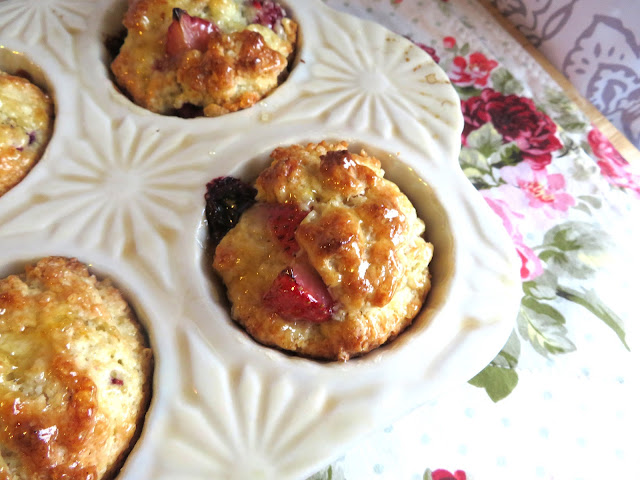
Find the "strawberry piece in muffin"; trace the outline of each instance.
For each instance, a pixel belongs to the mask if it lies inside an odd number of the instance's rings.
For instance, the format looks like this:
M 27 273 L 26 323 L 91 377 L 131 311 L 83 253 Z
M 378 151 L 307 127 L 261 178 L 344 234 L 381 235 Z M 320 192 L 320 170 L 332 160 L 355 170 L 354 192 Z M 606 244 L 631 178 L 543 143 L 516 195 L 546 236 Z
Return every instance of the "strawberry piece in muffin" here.
M 173 8 L 173 20 L 169 27 L 167 34 L 166 49 L 167 54 L 171 56 L 175 56 L 194 49 L 205 52 L 212 33 L 219 30 L 212 23 L 202 18 L 190 16 L 186 11 L 178 8 Z
M 293 267 L 288 267 L 279 274 L 263 297 L 263 304 L 268 308 L 273 310 L 283 318 L 290 320 L 303 320 L 311 322 L 322 322 L 330 320 L 334 302 L 322 280 L 314 270 L 303 264 L 299 264 Z
M 295 238 L 295 232 L 300 224 L 310 212 L 299 209 L 296 205 L 286 204 L 267 204 L 269 227 L 287 253 L 294 255 L 299 251 L 299 246 Z

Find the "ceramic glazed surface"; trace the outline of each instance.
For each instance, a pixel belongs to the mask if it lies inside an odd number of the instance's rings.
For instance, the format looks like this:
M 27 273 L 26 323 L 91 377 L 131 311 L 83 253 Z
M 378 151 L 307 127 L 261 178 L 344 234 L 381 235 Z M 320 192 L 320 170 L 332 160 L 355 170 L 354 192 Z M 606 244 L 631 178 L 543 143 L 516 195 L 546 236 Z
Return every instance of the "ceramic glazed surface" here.
M 443 71 L 419 47 L 377 25 L 337 13 L 315 0 L 288 2 L 289 10 L 300 26 L 301 40 L 290 78 L 271 95 L 250 109 L 217 118 L 183 119 L 156 115 L 136 106 L 118 92 L 110 80 L 104 39 L 118 31 L 126 2 L 111 0 L 0 1 L 0 69 L 29 71 L 56 99 L 55 132 L 44 156 L 25 180 L 0 199 L 0 274 L 18 272 L 25 263 L 47 255 L 71 255 L 90 265 L 98 276 L 110 276 L 124 292 L 148 329 L 156 360 L 153 401 L 142 436 L 118 479 L 300 479 L 316 470 L 374 428 L 383 426 L 452 385 L 466 381 L 493 359 L 511 331 L 521 295 L 517 258 L 506 232 L 462 174 L 457 163 L 462 125 L 459 100 Z M 257 344 L 232 323 L 221 285 L 210 272 L 203 217 L 205 184 L 215 176 L 232 175 L 251 180 L 265 165 L 275 146 L 325 139 L 346 140 L 379 156 L 388 175 L 410 197 L 427 226 L 427 238 L 435 245 L 432 292 L 413 326 L 393 343 L 347 363 L 322 363 L 290 356 Z

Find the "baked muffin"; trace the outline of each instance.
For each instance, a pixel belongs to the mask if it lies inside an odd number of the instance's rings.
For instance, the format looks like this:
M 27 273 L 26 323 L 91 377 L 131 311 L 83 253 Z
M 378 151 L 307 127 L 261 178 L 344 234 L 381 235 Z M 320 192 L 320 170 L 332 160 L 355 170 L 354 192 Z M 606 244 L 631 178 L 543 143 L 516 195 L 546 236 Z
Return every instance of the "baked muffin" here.
M 271 155 L 272 163 L 255 181 L 256 202 L 248 207 L 215 248 L 213 267 L 223 280 L 232 306 L 232 317 L 259 342 L 310 357 L 335 360 L 345 360 L 372 350 L 396 336 L 408 326 L 419 311 L 430 288 L 429 264 L 434 248 L 422 238 L 425 227 L 408 199 L 395 184 L 384 178 L 380 162 L 363 151 L 358 154 L 349 152 L 347 143 L 323 144 L 296 145 L 275 149 Z M 209 183 L 208 200 L 215 199 L 218 189 L 224 190 L 227 179 L 221 178 Z M 239 206 L 232 202 L 231 211 Z
M 27 79 L 0 71 L 0 197 L 22 180 L 42 155 L 52 133 L 53 117 L 53 105 L 49 96 Z
M 127 35 L 119 53 L 111 65 L 117 84 L 139 105 L 156 113 L 187 116 L 203 115 L 213 117 L 249 107 L 271 92 L 285 77 L 295 49 L 297 34 L 297 24 L 286 16 L 286 11 L 272 0 L 131 0 L 123 22 L 127 30 Z
M 107 281 L 99 281 L 77 260 L 50 256 L 28 267 L 22 276 L 13 275 L 0 280 L 0 423 L 0 478 L 9 480 L 110 479 L 116 475 L 139 432 L 147 409 L 151 390 L 152 354 L 140 325 L 119 291 Z

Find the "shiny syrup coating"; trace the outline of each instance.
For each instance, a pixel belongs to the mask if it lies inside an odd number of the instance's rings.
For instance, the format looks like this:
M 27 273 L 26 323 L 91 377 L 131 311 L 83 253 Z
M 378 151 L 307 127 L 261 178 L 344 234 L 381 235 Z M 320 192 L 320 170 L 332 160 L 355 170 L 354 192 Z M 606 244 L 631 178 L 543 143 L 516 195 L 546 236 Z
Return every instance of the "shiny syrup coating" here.
M 26 274 L 0 279 L 0 426 L 0 480 L 30 479 L 39 480 L 100 480 L 113 478 L 137 435 L 148 404 L 152 357 L 142 331 L 119 292 L 108 282 L 98 282 L 78 260 L 49 256 L 26 268 Z
M 93 480 L 98 478 L 96 466 L 83 467 L 74 460 L 66 462 L 60 452 L 64 452 L 66 457 L 75 458 L 85 447 L 85 440 L 88 435 L 95 435 L 101 426 L 97 412 L 96 384 L 88 377 L 75 370 L 72 362 L 59 355 L 53 358 L 50 367 L 46 373 L 50 380 L 59 384 L 66 393 L 63 401 L 67 408 L 60 410 L 43 407 L 38 403 L 23 399 L 18 395 L 5 395 L 0 402 L 0 417 L 4 426 L 0 433 L 3 443 L 19 454 L 31 472 L 46 472 L 46 479 Z
M 153 112 L 171 115 L 183 113 L 185 108 L 190 111 L 197 110 L 206 116 L 217 116 L 249 107 L 271 92 L 287 75 L 297 42 L 297 24 L 289 18 L 281 18 L 273 28 L 260 24 L 248 24 L 255 18 L 244 18 L 248 11 L 242 3 L 226 2 L 194 4 L 188 0 L 175 0 L 170 4 L 163 0 L 139 0 L 131 3 L 122 21 L 128 32 L 125 40 L 111 66 L 117 85 L 137 104 Z M 175 36 L 169 34 L 173 19 L 172 12 L 177 8 L 186 11 L 194 20 L 195 24 L 206 22 L 214 29 L 192 48 L 171 48 L 175 43 Z
M 355 162 L 355 156 L 346 150 L 330 151 L 321 157 L 319 173 L 322 184 L 326 191 L 334 191 L 348 207 L 329 207 L 319 211 L 317 216 L 299 227 L 297 239 L 306 250 L 312 263 L 321 273 L 333 278 L 331 284 L 343 303 L 352 307 L 360 307 L 366 303 L 376 306 L 382 306 L 388 303 L 395 292 L 402 269 L 398 264 L 395 245 L 399 243 L 406 231 L 406 220 L 398 204 L 398 191 L 395 185 L 381 180 L 369 166 Z

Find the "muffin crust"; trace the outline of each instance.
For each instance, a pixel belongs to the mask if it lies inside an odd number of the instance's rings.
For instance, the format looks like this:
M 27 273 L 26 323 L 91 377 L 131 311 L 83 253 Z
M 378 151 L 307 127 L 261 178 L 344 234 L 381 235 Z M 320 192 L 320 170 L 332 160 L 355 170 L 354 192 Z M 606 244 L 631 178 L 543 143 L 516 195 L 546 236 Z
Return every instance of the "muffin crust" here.
M 52 479 L 87 480 L 110 479 L 117 473 L 140 430 L 150 398 L 152 355 L 141 328 L 122 296 L 108 281 L 99 282 L 89 274 L 87 267 L 76 260 L 60 257 L 48 257 L 26 268 L 26 274 L 0 279 L 0 423 L 0 480 L 47 480 Z
M 434 248 L 422 238 L 424 224 L 407 198 L 396 185 L 385 179 L 379 161 L 363 152 L 357 154 L 349 152 L 347 143 L 323 143 L 278 148 L 271 154 L 272 164 L 256 179 L 257 203 L 245 212 L 236 226 L 229 231 L 216 248 L 213 265 L 224 281 L 232 307 L 232 317 L 259 342 L 312 357 L 335 360 L 344 360 L 365 353 L 395 337 L 410 324 L 420 309 L 430 287 L 429 265 Z M 264 305 L 263 296 L 282 269 L 298 264 L 308 265 L 318 273 L 336 304 L 330 320 L 320 323 L 298 320 L 285 319 Z M 269 228 L 265 209 L 271 204 L 292 204 L 308 213 L 295 232 L 295 238 L 300 248 L 294 256 L 284 250 Z
M 22 180 L 42 155 L 52 133 L 53 117 L 53 104 L 49 96 L 28 80 L 22 77 L 8 74 L 0 71 L 0 197 Z
M 249 107 L 273 90 L 283 79 L 295 48 L 297 36 L 297 23 L 286 17 L 273 29 L 257 23 L 249 23 L 252 19 L 247 17 L 250 9 L 243 0 L 136 0 L 131 2 L 123 21 L 128 33 L 123 46 L 111 66 L 118 85 L 130 95 L 135 103 L 156 113 L 172 114 L 187 105 L 201 107 L 205 116 L 217 116 Z M 167 36 L 174 7 L 182 9 L 192 16 L 204 19 L 212 23 L 216 30 L 211 36 L 205 50 L 193 49 L 171 56 L 166 52 Z

